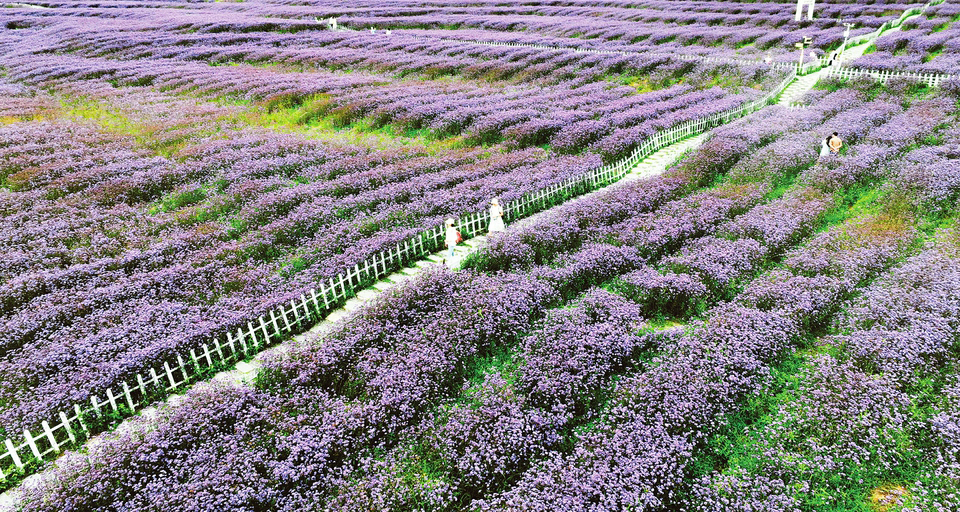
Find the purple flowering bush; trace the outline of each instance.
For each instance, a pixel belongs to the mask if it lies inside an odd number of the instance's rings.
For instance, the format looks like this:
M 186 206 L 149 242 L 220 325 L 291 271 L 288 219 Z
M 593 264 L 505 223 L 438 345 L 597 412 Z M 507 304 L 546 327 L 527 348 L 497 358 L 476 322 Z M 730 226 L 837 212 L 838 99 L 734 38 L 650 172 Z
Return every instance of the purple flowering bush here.
M 617 291 L 642 306 L 646 312 L 656 312 L 682 318 L 701 312 L 706 309 L 708 287 L 695 275 L 658 270 L 647 265 L 637 270 L 620 276 L 613 285 Z
M 736 287 L 738 282 L 751 277 L 750 274 L 767 255 L 766 248 L 755 240 L 748 238 L 732 240 L 710 236 L 706 236 L 692 241 L 680 249 L 679 254 L 665 259 L 664 264 L 675 272 L 682 274 L 696 275 L 706 287 L 716 293 Z
M 575 418 L 581 419 L 598 405 L 599 395 L 606 387 L 606 381 L 611 375 L 622 372 L 625 365 L 656 344 L 657 333 L 640 334 L 640 330 L 645 324 L 641 314 L 641 308 L 631 301 L 600 289 L 592 289 L 576 303 L 574 307 L 550 311 L 540 327 L 531 335 L 522 340 L 518 350 L 518 358 L 525 363 L 517 369 L 516 388 L 536 407 L 558 418 L 561 425 Z
M 956 433 L 954 417 L 955 368 L 950 358 L 956 350 L 955 329 L 950 326 L 959 318 L 951 289 L 955 285 L 956 235 L 952 229 L 938 234 L 934 242 L 866 288 L 835 323 L 833 334 L 819 340 L 820 347 L 831 347 L 832 355 L 807 355 L 798 375 L 797 385 L 777 399 L 778 404 L 751 432 L 736 459 L 737 466 L 703 479 L 693 494 L 716 503 L 748 494 L 752 505 L 765 502 L 784 502 L 793 506 L 847 507 L 851 498 L 868 494 L 891 505 L 908 505 L 904 510 L 949 510 L 950 476 L 955 469 Z M 734 489 L 723 483 L 731 480 L 738 483 Z
M 537 457 L 561 440 L 556 430 L 556 419 L 530 404 L 538 404 L 529 397 L 519 393 L 498 373 L 484 375 L 482 383 L 475 389 L 468 389 L 464 395 L 466 404 L 454 406 L 440 416 L 442 424 L 434 432 L 426 434 L 424 442 L 440 459 L 451 462 L 450 477 L 459 492 L 475 495 L 488 492 L 515 478 L 518 468 L 524 468 L 530 459 Z
M 932 93 L 900 79 L 883 86 L 864 79 L 807 94 L 802 110 L 773 106 L 712 131 L 705 143 L 655 178 L 625 183 L 515 223 L 454 272 L 439 266 L 383 294 L 329 329 L 264 356 L 255 384 L 204 384 L 83 452 L 63 455 L 40 484 L 24 489 L 22 510 L 847 510 L 851 509 L 954 510 L 960 466 L 960 389 L 957 378 L 960 279 L 954 218 L 959 196 L 955 87 Z M 678 123 L 739 107 L 780 82 L 786 68 L 728 58 L 792 62 L 796 35 L 813 36 L 815 54 L 829 52 L 843 41 L 841 19 L 857 22 L 855 35 L 870 32 L 914 5 L 885 1 L 822 4 L 815 20 L 795 24 L 785 4 L 682 3 L 658 0 L 639 5 L 554 5 L 507 1 L 495 6 L 450 2 L 437 4 L 244 2 L 69 5 L 51 0 L 41 10 L 13 4 L 0 12 L 0 254 L 0 428 L 33 428 L 49 414 L 297 295 L 364 258 L 445 219 L 575 178 Z M 953 7 L 946 3 L 879 41 L 867 60 L 947 66 L 953 59 Z M 844 151 L 820 158 L 818 144 L 832 131 L 842 132 Z M 327 16 L 348 30 L 331 30 Z

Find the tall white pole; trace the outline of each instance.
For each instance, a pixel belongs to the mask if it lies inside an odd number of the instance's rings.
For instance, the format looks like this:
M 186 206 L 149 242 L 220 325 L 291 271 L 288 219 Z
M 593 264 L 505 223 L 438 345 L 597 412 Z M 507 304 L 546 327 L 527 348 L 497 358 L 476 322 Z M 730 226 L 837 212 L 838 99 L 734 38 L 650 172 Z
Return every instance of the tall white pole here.
M 844 34 L 844 42 L 839 54 L 837 58 L 837 65 L 840 65 L 844 56 L 847 45 L 850 32 L 851 32 L 852 27 L 856 24 L 847 22 L 844 24 L 846 28 Z

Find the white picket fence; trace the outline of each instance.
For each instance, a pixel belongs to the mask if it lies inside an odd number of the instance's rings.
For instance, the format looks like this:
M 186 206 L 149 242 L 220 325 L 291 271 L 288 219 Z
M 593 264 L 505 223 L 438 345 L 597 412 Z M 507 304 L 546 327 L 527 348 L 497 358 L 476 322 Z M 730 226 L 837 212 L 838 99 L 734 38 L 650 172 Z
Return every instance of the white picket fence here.
M 906 19 L 917 14 L 922 14 L 929 8 L 943 3 L 946 0 L 932 0 L 922 6 L 917 8 L 912 8 L 904 11 L 898 19 L 891 22 L 886 22 L 873 32 L 865 34 L 848 39 L 846 46 L 847 48 L 871 41 L 876 39 L 886 30 L 899 27 Z
M 53 422 L 43 421 L 38 435 L 25 429 L 21 440 L 6 439 L 0 455 L 0 479 L 5 479 L 14 471 L 28 472 L 36 467 L 27 465 L 24 456 L 45 460 L 52 459 L 64 449 L 77 444 L 80 434 L 92 434 L 92 427 L 84 423 L 84 418 L 112 413 L 115 417 L 129 415 L 162 397 L 178 391 L 215 370 L 229 366 L 309 328 L 360 289 L 403 266 L 441 248 L 444 241 L 444 225 L 438 225 L 371 256 L 347 271 L 323 282 L 298 298 L 276 306 L 263 315 L 162 363 L 90 398 L 89 403 L 74 404 L 70 410 L 59 412 Z M 773 90 L 756 100 L 727 111 L 682 123 L 648 138 L 627 157 L 584 174 L 527 194 L 518 199 L 504 204 L 506 221 L 521 218 L 552 206 L 560 199 L 579 195 L 619 180 L 631 171 L 643 158 L 668 145 L 747 115 L 772 102 L 795 78 L 795 70 Z M 486 230 L 488 219 L 486 211 L 466 214 L 459 218 L 458 227 L 466 239 Z
M 707 56 L 683 54 L 660 54 L 656 52 L 630 52 L 618 50 L 602 50 L 523 43 L 505 42 L 495 42 L 472 40 L 456 40 L 465 43 L 492 46 L 525 47 L 540 49 L 566 50 L 580 53 L 661 56 L 677 58 L 681 60 L 698 60 L 704 62 L 729 63 L 743 65 L 756 65 L 766 63 L 759 59 L 747 59 L 730 57 Z M 884 23 L 875 31 L 848 39 L 845 48 L 849 48 L 861 44 L 875 40 L 886 30 L 898 27 L 908 18 L 914 15 L 924 13 L 928 8 L 944 2 L 946 0 L 932 0 L 921 7 L 908 9 L 896 20 Z M 776 62 L 769 65 L 779 69 L 795 69 L 798 75 L 805 75 L 823 68 L 827 62 L 827 56 L 822 56 L 801 65 L 790 62 Z M 405 33 L 408 36 L 432 39 L 431 37 Z
M 944 82 L 948 80 L 960 78 L 960 75 L 950 75 L 931 73 L 905 72 L 895 71 L 862 69 L 836 66 L 829 71 L 827 76 L 842 79 L 852 79 L 865 76 L 869 76 L 883 83 L 893 78 L 905 78 L 917 81 L 931 87 L 938 87 Z
M 753 65 L 764 64 L 765 62 L 761 60 L 756 60 L 730 57 L 687 55 L 677 55 L 676 58 L 683 60 L 697 60 L 710 63 L 718 63 L 742 65 Z M 806 74 L 810 69 L 822 67 L 822 62 L 820 59 L 806 63 L 798 74 Z M 779 69 L 797 69 L 797 64 L 790 62 L 771 62 L 769 66 Z

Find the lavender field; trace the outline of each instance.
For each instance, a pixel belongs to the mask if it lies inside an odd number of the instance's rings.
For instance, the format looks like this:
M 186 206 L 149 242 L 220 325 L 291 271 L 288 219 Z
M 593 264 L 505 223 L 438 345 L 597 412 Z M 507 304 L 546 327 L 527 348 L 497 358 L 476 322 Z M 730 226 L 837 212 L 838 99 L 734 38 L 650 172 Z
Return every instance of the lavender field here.
M 0 11 L 0 440 L 45 430 L 65 412 L 239 327 L 449 218 L 484 211 L 494 196 L 506 204 L 625 161 L 643 144 L 677 127 L 736 111 L 744 118 L 709 124 L 705 141 L 652 178 L 615 184 L 587 197 L 552 199 L 547 211 L 496 234 L 458 265 L 430 265 L 418 277 L 387 290 L 332 327 L 264 356 L 254 384 L 201 383 L 181 399 L 84 448 L 83 441 L 133 413 L 84 418 L 90 429 L 55 461 L 45 463 L 27 449 L 0 463 L 0 487 L 17 490 L 14 510 L 805 511 L 960 511 L 960 225 L 960 80 L 934 88 L 908 80 L 822 78 L 794 104 L 745 109 L 795 80 L 799 39 L 811 37 L 801 72 L 817 71 L 850 37 L 869 36 L 844 67 L 958 74 L 955 1 L 919 3 L 820 1 L 813 20 L 794 21 L 795 2 L 568 0 L 561 2 L 426 0 L 42 1 L 8 4 Z M 845 142 L 839 152 L 820 154 L 822 139 L 836 131 Z

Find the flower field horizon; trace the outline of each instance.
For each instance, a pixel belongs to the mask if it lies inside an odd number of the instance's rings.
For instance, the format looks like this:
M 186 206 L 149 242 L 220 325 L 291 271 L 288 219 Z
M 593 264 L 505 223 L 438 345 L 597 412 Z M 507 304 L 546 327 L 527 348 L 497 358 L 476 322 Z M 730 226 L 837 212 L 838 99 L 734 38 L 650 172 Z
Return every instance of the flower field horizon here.
M 795 2 L 665 1 L 253 0 L 212 2 L 43 0 L 8 5 L 0 13 L 0 440 L 49 430 L 49 421 L 276 308 L 443 222 L 586 178 L 599 167 L 625 162 L 643 144 L 679 126 L 740 112 L 706 126 L 706 139 L 654 177 L 613 185 L 583 198 L 563 196 L 534 218 L 493 234 L 455 269 L 439 264 L 381 294 L 325 331 L 282 342 L 285 350 L 264 355 L 254 383 L 200 383 L 172 402 L 109 433 L 134 407 L 109 415 L 76 414 L 90 434 L 108 430 L 93 446 L 76 440 L 54 461 L 8 446 L 1 487 L 13 489 L 13 510 L 223 510 L 960 511 L 960 225 L 960 64 L 956 60 L 957 3 L 818 2 L 814 19 L 794 20 Z M 840 52 L 855 51 L 843 67 L 951 74 L 938 88 L 910 78 L 823 78 L 794 105 L 762 104 L 793 80 L 803 37 L 802 73 L 837 64 Z M 834 131 L 844 141 L 838 152 L 820 147 Z

